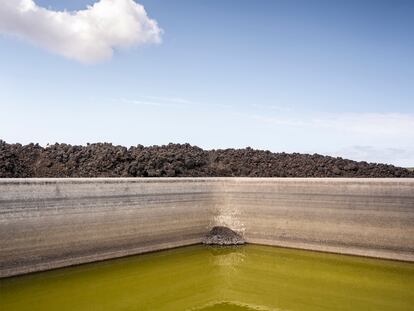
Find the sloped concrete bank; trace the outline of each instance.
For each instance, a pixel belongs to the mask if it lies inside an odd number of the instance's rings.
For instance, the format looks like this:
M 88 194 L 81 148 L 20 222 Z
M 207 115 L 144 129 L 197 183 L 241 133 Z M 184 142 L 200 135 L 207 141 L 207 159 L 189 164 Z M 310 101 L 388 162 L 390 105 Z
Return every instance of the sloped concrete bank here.
M 80 178 L 76 179 L 0 179 L 0 277 L 4 277 L 168 248 L 200 243 L 209 229 L 215 226 L 226 226 L 243 235 L 247 242 L 409 261 L 414 261 L 414 179 L 271 178 Z

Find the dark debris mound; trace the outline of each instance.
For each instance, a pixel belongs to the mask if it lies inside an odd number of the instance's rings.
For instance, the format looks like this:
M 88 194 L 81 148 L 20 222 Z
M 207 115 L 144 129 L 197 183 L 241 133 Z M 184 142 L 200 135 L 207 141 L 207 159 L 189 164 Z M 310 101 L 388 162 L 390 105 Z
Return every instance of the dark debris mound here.
M 220 226 L 214 226 L 209 232 L 203 240 L 202 242 L 203 244 L 212 245 L 238 245 L 245 244 L 245 240 L 242 237 L 242 236 L 230 229 L 231 228 Z
M 269 151 L 255 150 L 249 147 L 244 149 L 206 150 L 187 144 L 172 144 L 146 147 L 139 145 L 128 148 L 107 143 L 89 144 L 85 146 L 74 146 L 67 144 L 56 144 L 45 147 L 34 144 L 23 145 L 19 144 L 9 144 L 0 140 L 0 177 L 134 177 L 230 177 L 234 176 L 247 177 L 414 177 L 414 172 L 391 165 L 360 162 L 316 154 L 282 153 L 273 153 Z

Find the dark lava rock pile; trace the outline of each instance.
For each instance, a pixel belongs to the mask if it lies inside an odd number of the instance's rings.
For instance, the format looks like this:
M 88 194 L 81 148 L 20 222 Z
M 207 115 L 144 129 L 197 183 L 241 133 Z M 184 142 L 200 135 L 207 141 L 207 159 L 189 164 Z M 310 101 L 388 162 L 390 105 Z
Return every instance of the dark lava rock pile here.
M 66 144 L 54 144 L 44 148 L 36 144 L 23 145 L 19 144 L 9 144 L 0 140 L 0 177 L 144 177 L 221 177 L 230 176 L 267 177 L 414 177 L 414 172 L 390 165 L 359 162 L 316 154 L 282 153 L 273 153 L 269 151 L 255 150 L 249 147 L 244 149 L 206 150 L 187 144 L 174 144 L 146 147 L 140 145 L 128 148 L 107 143 L 88 144 L 87 146 L 74 146 Z
M 242 236 L 230 229 L 231 228 L 220 226 L 214 226 L 210 231 L 203 240 L 202 242 L 203 244 L 212 245 L 238 245 L 245 244 L 245 240 L 242 237 Z

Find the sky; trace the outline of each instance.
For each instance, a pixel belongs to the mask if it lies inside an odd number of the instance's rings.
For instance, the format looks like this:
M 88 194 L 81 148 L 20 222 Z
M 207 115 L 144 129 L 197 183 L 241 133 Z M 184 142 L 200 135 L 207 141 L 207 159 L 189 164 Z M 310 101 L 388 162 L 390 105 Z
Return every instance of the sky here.
M 61 142 L 76 144 L 107 142 L 128 146 L 140 144 L 151 145 L 187 142 L 207 149 L 251 147 L 279 152 L 317 153 L 373 162 L 380 162 L 409 167 L 414 165 L 414 2 L 410 0 L 371 1 L 263 0 L 254 1 L 202 0 L 62 0 L 3 0 L 0 13 L 0 138 L 9 143 L 37 142 L 43 145 Z

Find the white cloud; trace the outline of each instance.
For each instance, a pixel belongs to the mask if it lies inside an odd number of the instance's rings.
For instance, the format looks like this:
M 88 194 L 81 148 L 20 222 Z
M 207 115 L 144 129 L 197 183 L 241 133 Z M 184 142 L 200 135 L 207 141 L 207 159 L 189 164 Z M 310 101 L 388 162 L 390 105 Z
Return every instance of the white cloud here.
M 162 103 L 151 101 L 138 100 L 132 99 L 121 98 L 120 101 L 127 104 L 141 105 L 148 106 L 161 107 L 166 106 Z
M 228 109 L 234 107 L 231 105 L 216 103 L 208 103 L 208 104 L 179 97 L 153 96 L 138 96 L 134 99 L 126 98 L 113 99 L 113 101 L 120 101 L 124 103 L 131 104 L 149 106 L 159 107 L 166 108 L 171 108 L 178 109 L 176 108 L 189 109 L 206 109 L 210 110 L 212 106 L 223 110 Z
M 3 0 L 0 6 L 0 33 L 17 36 L 43 48 L 71 59 L 86 63 L 94 63 L 111 58 L 116 49 L 151 43 L 160 43 L 162 31 L 155 20 L 149 18 L 143 6 L 131 0 L 101 0 L 86 9 L 72 12 L 64 11 L 55 11 L 40 7 L 32 0 Z
M 284 125 L 293 127 L 333 130 L 341 132 L 345 132 L 362 135 L 367 135 L 386 138 L 395 137 L 407 137 L 414 138 L 414 114 L 388 113 L 339 113 L 335 114 L 330 114 L 308 115 L 296 117 L 286 116 L 272 116 L 254 115 L 253 117 L 258 120 L 271 124 L 278 125 Z
M 414 114 L 388 113 L 346 113 L 342 114 L 328 115 L 324 117 L 312 120 L 315 126 L 323 128 L 328 128 L 350 132 L 363 135 L 372 135 L 385 137 L 400 136 L 408 136 L 412 137 L 414 133 Z
M 112 101 L 119 101 L 126 104 L 130 104 L 146 106 L 150 106 L 164 108 L 182 108 L 189 105 L 193 104 L 192 102 L 187 100 L 175 98 L 162 97 L 150 96 L 139 96 L 135 99 L 126 98 L 112 99 Z
M 361 161 L 373 162 L 382 163 L 390 163 L 397 164 L 402 166 L 411 167 L 414 165 L 414 149 L 413 147 L 405 149 L 401 148 L 392 148 L 394 147 L 383 148 L 371 146 L 363 146 L 357 145 L 343 148 L 335 152 L 328 152 L 326 153 L 335 156 L 339 156 L 356 160 Z
M 165 102 L 169 102 L 181 104 L 193 104 L 193 102 L 189 100 L 181 98 L 175 97 L 168 97 L 150 96 L 144 96 L 142 97 L 146 98 L 159 101 Z
M 404 166 L 414 166 L 414 150 L 412 146 L 414 139 L 414 114 L 394 113 L 315 113 L 311 115 L 303 114 L 270 116 L 253 114 L 254 119 L 267 127 L 270 132 L 279 134 L 278 140 L 286 139 L 294 151 L 313 153 L 314 152 L 369 162 L 389 163 Z

